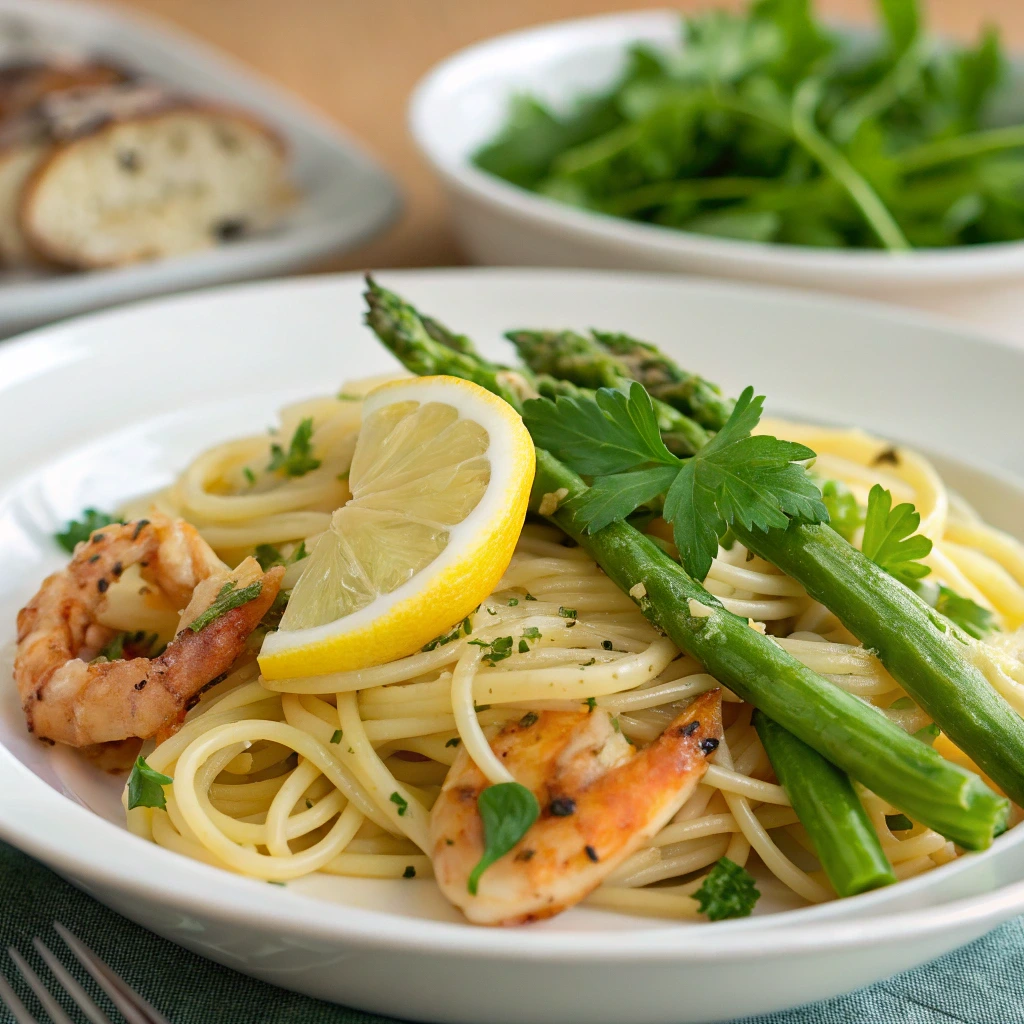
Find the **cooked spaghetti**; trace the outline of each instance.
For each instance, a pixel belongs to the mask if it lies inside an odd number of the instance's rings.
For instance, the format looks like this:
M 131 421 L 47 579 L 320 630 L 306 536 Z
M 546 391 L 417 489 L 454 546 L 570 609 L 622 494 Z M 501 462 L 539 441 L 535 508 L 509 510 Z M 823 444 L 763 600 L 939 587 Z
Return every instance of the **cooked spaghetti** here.
M 316 872 L 395 879 L 430 876 L 428 813 L 461 747 L 492 784 L 510 779 L 491 749 L 490 738 L 501 724 L 544 709 L 604 708 L 629 740 L 642 749 L 696 697 L 721 684 L 656 630 L 583 549 L 551 525 L 528 520 L 504 577 L 493 593 L 461 624 L 419 653 L 370 668 L 303 678 L 261 680 L 254 643 L 189 713 L 181 728 L 145 755 L 149 768 L 174 779 L 165 787 L 166 810 L 139 806 L 127 813 L 130 830 L 177 852 L 246 875 L 279 882 Z M 751 724 L 751 706 L 725 690 L 725 734 L 700 785 L 670 822 L 588 896 L 587 903 L 629 913 L 699 919 L 698 892 L 709 868 L 724 856 L 740 867 L 757 861 L 803 900 L 815 904 L 836 896 L 823 872 L 813 866 L 812 848 Z M 350 497 L 345 480 L 356 441 L 366 384 L 349 385 L 339 398 L 317 399 L 284 409 L 279 432 L 218 445 L 197 458 L 167 490 L 124 510 L 130 516 L 157 510 L 193 524 L 222 559 L 233 565 L 262 545 L 277 546 L 283 561 L 313 549 L 335 510 Z M 963 498 L 950 494 L 926 458 L 861 433 L 776 423 L 771 432 L 812 445 L 818 455 L 813 472 L 848 487 L 861 506 L 876 482 L 919 509 L 922 532 L 935 543 L 927 559 L 934 577 L 990 613 L 997 643 L 1009 648 L 1024 619 L 1024 545 L 983 523 Z M 931 719 L 828 609 L 808 597 L 800 584 L 736 543 L 718 550 L 705 585 L 710 593 L 796 658 L 906 729 L 930 740 Z M 956 859 L 954 843 L 920 824 L 894 821 L 895 809 L 860 786 L 858 791 L 897 878 L 908 878 Z M 132 577 L 112 589 L 105 625 L 172 635 L 177 617 Z M 288 438 L 309 417 L 317 468 L 293 479 L 262 471 L 277 437 Z M 488 662 L 488 645 L 507 636 L 515 645 L 506 657 Z M 1017 711 L 1024 711 L 1024 687 L 1011 681 L 1002 690 Z M 293 586 L 307 562 L 301 558 L 286 565 L 283 589 Z M 969 763 L 941 734 L 933 742 L 947 757 Z M 672 536 L 656 518 L 648 529 L 668 547 Z

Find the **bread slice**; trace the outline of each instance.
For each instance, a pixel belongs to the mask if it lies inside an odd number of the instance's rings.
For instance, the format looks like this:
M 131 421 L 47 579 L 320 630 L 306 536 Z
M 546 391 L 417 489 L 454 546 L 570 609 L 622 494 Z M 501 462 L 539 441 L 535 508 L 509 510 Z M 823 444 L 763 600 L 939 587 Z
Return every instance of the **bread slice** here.
M 294 196 L 286 177 L 286 150 L 280 139 L 267 127 L 247 114 L 157 92 L 147 99 L 136 89 L 124 93 L 122 109 L 109 109 L 100 122 L 77 110 L 80 124 L 49 149 L 32 170 L 22 190 L 18 221 L 32 251 L 61 264 L 82 269 L 116 266 L 191 252 L 237 239 L 275 223 Z
M 104 60 L 93 60 L 79 63 L 28 61 L 0 66 L 0 120 L 7 121 L 28 111 L 46 96 L 71 89 L 115 84 L 127 81 L 133 76 L 124 69 Z

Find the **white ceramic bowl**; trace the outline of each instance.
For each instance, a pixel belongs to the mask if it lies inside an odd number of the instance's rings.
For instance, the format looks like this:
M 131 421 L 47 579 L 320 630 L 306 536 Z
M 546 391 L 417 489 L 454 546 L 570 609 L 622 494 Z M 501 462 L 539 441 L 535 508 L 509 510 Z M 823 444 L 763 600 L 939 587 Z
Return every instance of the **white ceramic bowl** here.
M 511 96 L 528 91 L 563 109 L 582 93 L 607 87 L 622 70 L 628 44 L 641 41 L 660 48 L 679 44 L 680 12 L 666 10 L 565 21 L 505 35 L 464 49 L 429 72 L 412 95 L 408 114 L 413 136 L 446 187 L 460 241 L 472 260 L 491 265 L 541 265 L 672 271 L 827 290 L 885 300 L 956 315 L 1009 336 L 1024 340 L 1024 243 L 1006 243 L 901 254 L 807 248 L 721 239 L 580 210 L 522 189 L 474 167 L 470 156 L 503 126 Z
M 539 926 L 486 930 L 465 924 L 429 880 L 389 881 L 315 876 L 279 888 L 196 863 L 124 832 L 118 783 L 63 748 L 48 748 L 28 737 L 10 677 L 15 612 L 63 557 L 51 538 L 59 524 L 88 504 L 103 508 L 164 484 L 200 450 L 216 441 L 265 428 L 279 406 L 298 397 L 330 391 L 343 379 L 393 369 L 393 360 L 362 326 L 361 280 L 351 275 L 230 288 L 139 305 L 66 322 L 0 346 L 0 486 L 0 823 L 0 836 L 35 855 L 121 913 L 203 955 L 285 987 L 405 1019 L 502 1024 L 696 1024 L 779 1008 L 846 991 L 941 954 L 1024 910 L 1024 828 L 1000 838 L 991 849 L 891 888 L 822 906 L 710 925 L 678 924 L 578 908 Z M 836 422 L 855 422 L 951 457 L 941 462 L 950 479 L 998 526 L 1019 531 L 1024 511 L 1024 489 L 1003 472 L 959 463 L 979 457 L 1024 472 L 1015 400 L 1024 388 L 1024 352 L 910 314 L 843 300 L 669 277 L 585 272 L 459 270 L 387 273 L 383 281 L 478 340 L 485 352 L 510 357 L 499 332 L 514 326 L 600 325 L 649 337 L 735 394 L 750 381 L 765 389 L 772 412 Z M 785 906 L 785 894 L 767 885 L 759 909 Z

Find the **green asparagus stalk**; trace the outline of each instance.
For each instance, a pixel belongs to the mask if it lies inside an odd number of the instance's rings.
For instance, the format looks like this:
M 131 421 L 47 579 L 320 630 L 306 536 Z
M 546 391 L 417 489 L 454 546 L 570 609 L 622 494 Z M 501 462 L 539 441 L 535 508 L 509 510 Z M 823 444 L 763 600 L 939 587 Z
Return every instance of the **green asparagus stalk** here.
M 573 514 L 571 501 L 563 500 L 549 518 L 584 547 L 621 589 L 636 600 L 643 615 L 684 650 L 694 655 L 717 679 L 852 776 L 905 813 L 969 849 L 984 849 L 1007 824 L 1008 802 L 991 791 L 976 775 L 948 762 L 855 697 L 823 679 L 729 611 L 649 539 L 622 521 L 589 535 Z M 476 382 L 521 409 L 520 393 L 486 363 L 441 345 L 430 336 L 413 308 L 371 281 L 366 295 L 369 308 L 367 321 L 384 344 L 413 372 L 426 375 L 450 373 Z M 551 495 L 577 496 L 587 490 L 583 480 L 547 452 L 539 448 L 531 508 L 549 507 Z
M 753 722 L 778 779 L 811 840 L 820 863 L 838 895 L 843 898 L 896 882 L 896 878 L 882 848 L 877 835 L 848 777 L 809 746 L 778 725 L 759 710 L 754 711 Z
M 810 595 L 830 609 L 865 646 L 876 651 L 884 666 L 955 744 L 963 750 L 1017 804 L 1024 802 L 1024 721 L 994 689 L 973 659 L 976 643 L 827 527 L 795 522 L 788 529 L 765 532 L 734 526 L 734 534 L 750 549 L 802 583 Z M 608 378 L 608 354 L 584 336 L 574 335 L 569 359 L 559 360 L 553 355 L 556 340 L 565 336 L 534 331 L 519 349 L 528 365 L 566 374 L 572 380 Z M 667 356 L 643 342 L 632 356 L 623 335 L 594 334 L 608 347 L 613 349 L 642 383 L 658 385 L 659 381 L 693 379 Z M 645 359 L 654 369 L 644 370 Z
M 593 341 L 573 332 L 529 331 L 510 331 L 505 335 L 516 347 L 527 366 L 536 376 L 551 380 L 567 381 L 588 392 L 603 387 L 619 388 L 631 382 L 625 365 L 610 354 L 601 350 Z M 673 450 L 674 454 L 683 456 L 692 455 L 711 439 L 706 430 L 686 412 L 653 396 L 652 400 L 663 436 L 668 434 L 677 449 L 685 445 L 685 451 Z M 549 382 L 549 391 L 554 389 Z
M 832 610 L 851 633 L 876 653 L 886 668 L 950 739 L 969 756 L 1017 804 L 1024 800 L 1024 721 L 989 682 L 973 658 L 979 644 L 827 526 L 793 523 L 787 530 L 756 531 L 736 530 L 736 537 L 750 549 L 802 583 L 810 596 Z
M 697 375 L 686 372 L 671 360 L 665 358 L 656 346 L 621 333 L 609 333 L 591 330 L 595 339 L 622 362 L 629 378 L 639 381 L 651 395 L 686 413 L 707 429 L 713 431 L 720 430 L 731 414 L 734 403 L 721 395 L 718 386 Z

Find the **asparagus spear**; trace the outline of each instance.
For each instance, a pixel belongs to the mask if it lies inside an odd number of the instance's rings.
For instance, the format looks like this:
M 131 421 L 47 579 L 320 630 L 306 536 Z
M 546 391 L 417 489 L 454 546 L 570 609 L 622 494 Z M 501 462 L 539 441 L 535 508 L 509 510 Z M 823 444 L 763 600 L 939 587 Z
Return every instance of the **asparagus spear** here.
M 683 649 L 693 654 L 715 677 L 839 767 L 904 812 L 969 849 L 982 849 L 1006 826 L 1008 802 L 991 791 L 976 775 L 948 762 L 861 701 L 817 675 L 725 608 L 648 538 L 621 521 L 589 535 L 575 519 L 571 501 L 563 501 L 549 518 L 586 548 L 619 587 L 635 599 L 644 615 Z M 368 280 L 368 322 L 381 340 L 410 370 L 425 375 L 449 373 L 472 380 L 522 409 L 520 394 L 486 362 L 446 348 L 431 338 L 415 310 L 395 295 Z M 571 499 L 587 490 L 583 480 L 544 450 L 539 448 L 531 508 L 538 510 L 546 497 L 560 493 Z
M 895 882 L 896 878 L 867 815 L 848 777 L 814 750 L 756 709 L 752 720 L 778 779 L 810 837 L 821 865 L 837 893 L 841 897 L 854 895 Z
M 600 387 L 620 388 L 629 383 L 631 378 L 624 364 L 612 355 L 602 350 L 590 339 L 570 331 L 532 331 L 520 330 L 506 333 L 531 371 L 544 378 L 570 382 L 579 388 L 591 391 Z M 710 439 L 706 430 L 686 412 L 653 396 L 653 403 L 662 433 L 671 437 L 677 449 L 685 443 L 685 451 L 673 450 L 674 454 L 682 456 L 691 455 Z
M 970 659 L 975 643 L 943 617 L 827 527 L 795 522 L 787 530 L 748 530 L 737 524 L 733 532 L 747 547 L 802 583 L 810 595 L 830 609 L 865 646 L 876 651 L 886 668 L 949 737 L 1019 805 L 1024 799 L 1024 721 L 991 685 L 980 668 Z M 642 381 L 681 380 L 694 379 L 651 345 L 633 342 L 642 346 L 629 364 Z M 585 378 L 588 355 L 597 373 L 605 374 L 608 359 L 595 343 L 576 335 L 571 361 L 551 367 Z M 632 344 L 622 336 L 594 333 L 621 356 Z M 538 332 L 532 345 L 524 349 L 532 366 L 544 335 Z M 645 360 L 654 368 L 649 374 L 642 367 Z
M 729 418 L 734 404 L 730 399 L 723 398 L 718 386 L 698 376 L 685 371 L 672 361 L 665 358 L 656 346 L 621 333 L 609 333 L 591 330 L 595 339 L 622 362 L 627 371 L 627 376 L 640 382 L 651 395 L 686 413 L 706 428 L 713 431 L 719 430 Z

